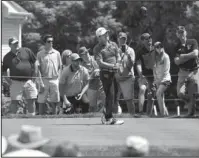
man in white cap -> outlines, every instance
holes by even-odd
[[[103,27],[101,27],[96,30],[96,35],[98,40],[98,44],[94,47],[94,55],[97,61],[101,71],[100,72],[100,78],[102,82],[104,90],[106,97],[105,108],[104,115],[102,118],[102,123],[105,124],[122,124],[125,122],[122,120],[116,120],[113,116],[113,108],[117,102],[116,103],[117,97],[117,85],[115,75],[119,69],[120,61],[121,60],[118,47],[117,44],[109,40],[108,30]]]
[[[28,48],[23,47],[19,48],[19,43],[17,39],[13,37],[8,40],[9,47],[11,48],[10,52],[5,55],[3,59],[3,63],[2,70],[4,76],[8,76],[7,71],[9,68],[10,72],[10,77],[6,77],[5,79],[8,83],[10,86],[10,91],[11,103],[10,107],[11,111],[12,114],[16,114],[18,108],[18,104],[19,106],[22,99],[25,99],[27,103],[28,114],[33,115],[35,115],[35,101],[37,97],[37,91],[35,81],[36,74],[36,58],[33,52]]]
[[[59,84],[59,86],[60,94],[63,99],[63,101],[67,108],[66,110],[71,113],[75,112],[77,113],[81,112],[79,110],[81,107],[82,113],[87,113],[89,109],[89,100],[86,93],[89,87],[89,75],[88,70],[84,67],[80,65],[82,59],[80,57],[77,53],[73,53],[71,56],[71,65],[65,67],[60,77]]]

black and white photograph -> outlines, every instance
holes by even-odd
[[[1,157],[90,157],[94,156],[105,157],[109,156],[118,157],[171,157],[175,156],[182,157],[199,157],[199,1],[140,1],[136,0],[128,1],[101,1],[97,0],[67,1],[36,1],[16,0],[14,1],[1,1],[1,118]]]

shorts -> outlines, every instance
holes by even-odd
[[[38,94],[37,87],[36,89],[36,84],[31,80],[26,81],[22,81],[12,80],[12,83],[10,87],[10,92],[11,100],[22,100],[23,98],[26,99],[36,99]]]
[[[128,78],[125,80],[118,81],[120,92],[121,90],[124,100],[127,100],[134,99],[134,80],[131,76],[130,78]]]
[[[169,81],[163,81],[165,82],[161,82],[160,85],[163,85],[167,87],[168,88],[171,84],[171,82]]]
[[[47,79],[43,79],[44,87],[44,91],[43,93],[39,93],[38,96],[38,103],[46,103],[47,99],[48,99],[49,102],[56,103],[60,101],[59,85],[59,80],[57,79],[50,79],[52,80]]]
[[[146,77],[142,79],[140,77],[138,80],[139,87],[142,87],[140,86],[144,85],[148,88],[149,87],[153,84],[154,78],[152,77]]]
[[[193,72],[181,70],[179,71],[178,76],[177,91],[178,97],[179,95],[180,94],[187,95],[189,97],[193,97],[194,92],[195,93],[199,93],[199,69]],[[188,77],[188,82],[186,82],[186,80]]]

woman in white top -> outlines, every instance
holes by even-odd
[[[165,104],[164,98],[164,94],[171,82],[170,67],[170,59],[168,55],[165,51],[163,46],[161,42],[156,42],[154,45],[155,50],[154,61],[155,61],[153,69],[154,80],[154,84],[155,84],[157,88],[156,95],[159,107],[161,117],[167,115],[167,110]]]

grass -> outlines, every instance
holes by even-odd
[[[199,149],[191,149],[177,148],[171,147],[173,148],[163,147],[151,146],[150,149],[149,155],[147,156],[199,156]],[[80,148],[84,156],[121,156],[121,152],[126,148],[123,146],[85,146]]]

